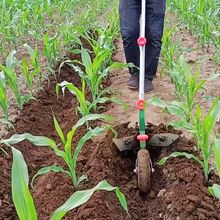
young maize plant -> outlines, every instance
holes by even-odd
[[[169,28],[167,24],[163,35],[162,56],[161,59],[162,66],[163,65],[165,68],[168,73],[170,72],[168,71],[173,69],[173,63],[174,65],[173,59],[174,61],[174,56],[176,53],[178,45],[173,42],[173,38],[175,34],[177,27],[177,25],[170,27]],[[167,21],[166,24],[168,23]]]
[[[184,117],[187,122],[191,122],[192,114],[195,107],[198,103],[196,100],[197,95],[202,91],[206,90],[205,89],[204,87],[207,82],[218,77],[218,74],[214,74],[217,76],[213,76],[207,79],[200,79],[200,71],[198,70],[194,73],[193,74],[189,66],[183,58],[182,56],[181,56],[178,62],[173,64],[173,68],[170,72],[169,74],[175,87],[175,93],[177,100],[178,101],[172,101],[172,102],[168,104],[161,100],[161,99],[154,97],[149,100],[149,103],[159,107],[167,109],[170,114],[175,115],[179,117]]]
[[[29,90],[32,96],[33,94],[33,81],[35,77],[35,73],[36,72],[32,71],[30,73],[28,63],[26,59],[24,57],[21,62],[22,73],[25,80],[26,85]]]
[[[100,27],[96,27],[92,32],[85,29],[85,27],[78,26],[74,28],[74,39],[75,45],[72,45],[74,49],[70,52],[75,54],[79,54],[81,53],[81,49],[79,48],[83,48],[87,45],[84,44],[88,44],[90,48],[91,46],[92,51],[88,51],[92,58],[98,56],[99,56],[99,54],[105,53],[105,59],[103,60],[100,69],[105,69],[107,65],[109,65],[111,62],[113,49],[111,45],[109,45],[113,42],[107,42],[103,33],[104,29]]]
[[[6,82],[6,83],[10,88],[13,92],[20,110],[22,109],[24,103],[28,102],[31,98],[31,97],[32,96],[28,95],[23,96],[20,92],[19,88],[19,84],[17,76],[14,69],[18,64],[18,62],[14,55],[15,55],[16,51],[14,50],[12,51],[11,51],[7,58],[6,62],[6,66],[2,66],[4,65],[0,64],[0,69],[4,74]]]
[[[8,120],[9,115],[8,111],[9,107],[9,103],[7,97],[6,87],[6,83],[3,72],[0,72],[0,105],[4,115],[4,119],[7,120]]]
[[[39,82],[38,84],[40,89],[42,86],[42,75],[39,62],[39,52],[37,47],[34,49],[27,44],[24,44],[24,45],[27,49],[29,53],[30,57],[31,64],[33,69],[29,74],[24,74],[24,76],[27,82],[29,87],[30,87],[32,93],[33,82],[33,78],[34,80],[35,76],[38,76],[38,80]]]
[[[187,119],[182,118],[182,115],[178,115],[181,119],[175,123],[174,124],[174,128],[183,128],[192,133],[196,142],[196,145],[201,152],[202,158],[202,160],[198,157],[192,154],[191,154],[184,152],[175,152],[171,154],[171,155],[160,160],[159,164],[162,165],[169,159],[173,157],[185,156],[189,159],[193,159],[197,161],[202,167],[204,172],[205,179],[208,180],[209,175],[210,171],[209,160],[211,156],[213,153],[213,146],[214,130],[216,123],[220,116],[220,102],[218,97],[213,103],[212,107],[209,110],[207,114],[204,118],[202,118],[202,114],[201,107],[198,103],[194,114],[192,114],[191,122],[190,123],[185,120]]]
[[[218,135],[215,140],[214,146],[214,150],[215,162],[219,177],[220,177],[220,136]],[[209,192],[215,197],[220,200],[220,185],[216,184],[215,184],[211,187],[209,187]]]
[[[56,92],[58,97],[60,87],[62,90],[64,96],[65,91],[66,87],[73,95],[75,95],[79,103],[79,106],[77,106],[77,109],[83,117],[84,116],[89,115],[93,106],[90,102],[86,100],[85,82],[84,78],[83,80],[82,78],[82,86],[81,90],[79,89],[71,83],[69,83],[65,81],[61,83],[56,85]]]
[[[176,13],[180,18],[180,19],[184,21],[192,32],[197,34],[202,44],[210,43],[218,41],[219,37],[219,29],[218,29],[220,21],[219,16],[219,9],[220,5],[219,1],[215,0],[207,0],[209,1],[201,0],[196,0],[192,1],[188,0],[178,0],[170,1],[170,0],[167,2],[170,7],[172,11],[176,11]]]
[[[89,103],[89,109],[91,109],[96,112],[99,104],[102,104],[113,99],[106,97],[106,94],[109,94],[109,89],[103,89],[101,88],[103,80],[107,78],[110,71],[126,67],[133,67],[133,65],[131,64],[127,64],[116,62],[114,62],[109,66],[104,69],[103,68],[103,63],[105,63],[105,60],[108,56],[110,52],[108,51],[103,51],[103,53],[99,53],[92,61],[92,59],[87,49],[86,49],[82,47],[81,50],[82,62],[81,62],[77,60],[67,60],[62,63],[61,62],[60,69],[65,64],[66,64],[73,68],[86,83],[88,86],[90,90],[92,97],[91,106]],[[79,67],[82,66],[83,68],[84,66],[84,71]],[[80,66],[78,66],[74,64],[76,63],[80,65]],[[65,85],[69,84],[65,82],[64,85],[67,84]],[[69,90],[68,86],[67,87]]]
[[[39,170],[33,178],[32,183],[38,175],[43,175],[49,172],[60,172],[64,173],[70,177],[72,181],[74,187],[76,190],[80,182],[86,179],[86,177],[82,176],[78,178],[76,171],[77,159],[81,150],[86,142],[94,136],[98,135],[105,131],[105,128],[97,127],[88,131],[79,141],[72,156],[72,142],[73,138],[76,133],[77,129],[89,121],[94,120],[102,120],[109,121],[111,116],[96,114],[92,114],[84,117],[79,120],[72,128],[68,133],[66,137],[65,137],[61,128],[54,115],[53,117],[55,129],[59,137],[63,147],[63,151],[59,149],[58,146],[54,140],[46,137],[40,136],[34,136],[28,133],[22,134],[14,134],[11,138],[4,140],[0,141],[0,142],[9,146],[19,143],[24,140],[30,141],[33,145],[40,146],[46,146],[51,148],[58,157],[61,157],[64,162],[67,166],[69,170],[66,170],[59,166],[51,166],[45,167]]]
[[[16,210],[18,216],[20,220],[37,220],[38,216],[35,204],[33,198],[29,189],[29,180],[28,169],[23,156],[21,152],[13,147],[11,147],[13,155],[12,171],[11,175],[12,183],[12,196],[13,200]],[[63,205],[54,211],[50,220],[61,220],[69,211],[82,205],[88,201],[95,192],[104,190],[105,191],[114,191],[121,205],[128,214],[128,209],[126,199],[124,195],[118,187],[113,187],[105,180],[98,183],[94,188],[75,192],[70,197]]]
[[[43,53],[46,58],[47,58],[48,66],[48,70],[52,73],[54,73],[54,69],[53,71],[54,66],[60,59],[61,44],[60,40],[60,36],[56,35],[50,38],[47,32],[43,37]]]

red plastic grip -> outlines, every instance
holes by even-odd
[[[147,141],[149,137],[147,136],[149,135],[139,135],[138,134],[137,139],[141,142]]]
[[[139,110],[144,110],[144,100],[142,99],[140,99],[136,101],[136,106],[138,109]]]
[[[146,45],[147,43],[147,39],[145,37],[142,37],[138,38],[137,42],[139,46],[143,46],[142,47]]]

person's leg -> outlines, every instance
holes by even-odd
[[[140,32],[139,24],[141,9],[141,0],[120,0],[119,6],[120,22],[121,31],[124,49],[127,64],[128,63],[132,63],[136,66],[139,67],[139,48],[137,44],[137,40],[139,36],[139,30]],[[129,80],[128,84],[130,88],[138,88],[139,79],[138,76],[139,72],[137,68],[133,68],[128,70],[132,76]]]
[[[146,29],[146,38],[148,39],[148,43],[146,47],[146,67],[145,74],[146,78],[147,78],[151,80],[156,76],[161,48],[164,23],[165,11],[165,0],[147,0]]]

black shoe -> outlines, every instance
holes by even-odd
[[[127,83],[129,88],[132,89],[138,89],[139,85],[139,75],[138,74],[135,74],[131,75],[131,76],[128,81],[128,83]]]
[[[145,78],[145,82],[144,89],[145,93],[150,93],[154,90],[154,86],[153,85],[152,80],[151,80],[147,78]]]

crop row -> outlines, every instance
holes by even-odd
[[[118,31],[118,27],[116,22],[108,31],[112,34],[107,33],[106,26],[110,20],[114,17],[116,12],[109,9],[109,5],[117,4],[113,1],[100,1],[94,0],[89,2],[87,1],[66,0],[62,1],[44,1],[40,0],[36,1],[17,1],[5,0],[0,2],[0,10],[2,14],[0,22],[0,39],[1,43],[0,52],[0,105],[3,117],[0,120],[3,123],[11,126],[9,114],[11,104],[16,102],[20,111],[23,105],[33,98],[34,93],[38,91],[42,88],[42,80],[47,79],[49,74],[54,74],[55,67],[62,58],[64,54],[73,53],[77,53],[74,49],[76,44],[80,42],[76,39],[87,30],[91,30],[95,27],[100,36],[100,41],[103,41],[101,47],[105,47],[106,41],[109,41]],[[100,52],[97,47],[96,53],[98,62],[106,55],[97,54]],[[110,57],[112,48],[106,48],[105,54]],[[90,39],[90,43],[96,43]],[[96,19],[100,16],[100,21]]]
[[[213,169],[217,169],[220,178],[220,136],[216,130],[216,124],[220,117],[220,96],[216,96],[208,97],[204,95],[206,91],[205,85],[211,80],[217,80],[220,74],[212,74],[208,79],[203,79],[199,66],[198,66],[194,72],[183,56],[179,45],[175,43],[171,43],[175,34],[179,29],[178,25],[174,24],[172,25],[167,25],[167,29],[164,34],[164,39],[162,63],[175,88],[175,100],[168,103],[156,97],[151,98],[148,103],[164,109],[172,115],[174,115],[177,119],[169,124],[175,128],[180,129],[184,129],[193,135],[196,145],[195,155],[187,152],[173,152],[171,155],[160,160],[158,164],[162,165],[169,159],[175,157],[185,157],[197,161],[202,168],[203,168],[205,180],[208,182],[212,173]],[[220,199],[220,185],[215,184],[209,187],[209,192],[218,199]],[[202,110],[205,102],[209,103],[210,107],[209,109]],[[210,166],[212,158],[215,158],[215,168]]]
[[[28,133],[12,135],[9,139],[0,140],[0,143],[11,148],[13,157],[11,180],[12,193],[12,197],[19,220],[38,219],[38,216],[34,200],[29,189],[29,179],[27,166],[21,152],[13,146],[18,143],[27,140],[36,146],[45,146],[53,150],[55,155],[61,158],[66,166],[64,167],[53,165],[41,168],[34,176],[31,182],[32,187],[34,187],[34,181],[38,176],[43,175],[49,172],[62,173],[71,179],[74,187],[73,195],[60,207],[52,214],[51,219],[61,219],[65,216],[67,212],[83,204],[89,200],[93,193],[99,190],[114,191],[122,207],[128,212],[125,196],[121,192],[118,187],[113,187],[104,179],[93,188],[88,190],[78,191],[79,184],[88,178],[83,174],[80,178],[76,172],[77,166],[77,159],[85,143],[93,137],[98,135],[111,128],[107,123],[112,118],[102,114],[98,114],[99,108],[108,101],[113,99],[108,97],[111,91],[102,87],[103,81],[107,79],[110,70],[127,66],[121,63],[112,62],[112,56],[114,49],[114,41],[119,33],[118,17],[116,11],[117,1],[107,3],[103,1],[101,8],[107,10],[107,6],[111,5],[113,9],[104,25],[96,22],[92,24],[94,16],[99,15],[95,9],[97,1],[91,1],[91,4],[80,1],[62,1],[44,2],[43,7],[37,3],[24,1],[20,1],[17,6],[16,13],[21,12],[24,7],[30,10],[37,11],[33,18],[37,18],[37,24],[45,11],[39,12],[40,9],[45,10],[50,16],[56,20],[54,12],[58,12],[58,18],[65,20],[63,16],[68,16],[69,7],[78,3],[80,7],[85,6],[86,9],[81,9],[79,13],[88,14],[82,20],[78,19],[76,24],[59,24],[57,28],[65,28],[66,32],[60,29],[55,36],[51,38],[48,32],[34,38],[42,36],[43,41],[43,54],[47,58],[49,70],[52,71],[53,65],[59,60],[61,48],[64,45],[71,48],[71,54],[81,58],[72,60],[67,57],[64,58],[58,67],[59,73],[64,65],[69,65],[81,78],[81,88],[77,88],[73,83],[65,82],[57,83],[56,90],[58,97],[60,88],[61,88],[64,94],[66,88],[77,98],[79,104],[77,109],[82,118],[65,135],[55,115],[53,115],[54,124],[54,128],[60,140],[57,142],[50,138],[42,136],[34,136]],[[29,52],[29,59],[18,60],[15,56],[15,49],[10,53],[5,64],[0,66],[2,71],[1,78],[3,95],[0,102],[3,110],[6,123],[9,124],[8,119],[8,105],[6,86],[9,86],[17,100],[18,105],[21,110],[24,103],[33,97],[33,86],[35,77],[37,78],[39,87],[41,87],[43,75],[39,66],[39,50],[37,47],[33,48],[25,44]],[[22,17],[21,29],[18,30],[16,26],[11,27],[9,36],[12,36],[11,30],[18,34],[18,38],[24,35],[25,27],[29,30],[28,21],[29,16]],[[17,73],[20,69],[29,90],[29,94],[25,95],[20,93]],[[77,144],[73,145],[72,141],[80,127],[84,127],[87,131],[80,139]],[[102,127],[90,128],[90,121],[101,120],[105,122]],[[7,12],[12,16],[14,8],[11,8],[11,12],[7,7]],[[9,39],[4,31],[4,36],[6,43]],[[4,1],[4,7],[12,5]],[[84,19],[87,19],[88,25],[83,25]],[[88,13],[87,5],[90,5],[91,9]],[[92,98],[89,102],[88,91]],[[55,32],[56,25],[52,28]],[[16,45],[16,38],[14,44]]]

